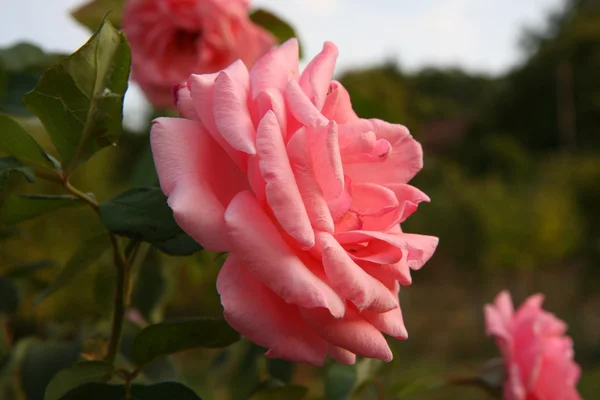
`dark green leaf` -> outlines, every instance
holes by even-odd
[[[8,116],[0,115],[0,152],[11,155],[24,162],[37,164],[45,167],[54,169],[54,165],[46,156],[44,151],[30,134],[15,121]]]
[[[61,158],[64,169],[69,172],[90,157],[101,148],[115,143],[121,131],[123,100],[129,74],[130,62],[129,46],[123,34],[119,33],[109,22],[105,22],[86,44],[76,52],[45,72],[36,88],[24,97],[25,105],[39,117],[49,134]]]
[[[250,15],[250,19],[256,24],[262,27],[273,34],[280,44],[288,40],[297,36],[294,28],[277,16],[270,12],[263,9],[255,9]],[[303,57],[303,50],[300,44],[300,57]]]
[[[171,382],[166,382],[148,386],[138,385],[132,385],[131,390],[131,399],[140,400],[201,400],[191,389],[179,383]],[[120,400],[125,398],[125,385],[112,385],[97,383],[89,383],[73,390],[60,400]]]
[[[23,264],[8,271],[7,276],[13,278],[20,278],[25,277],[29,275],[38,270],[52,267],[55,265],[54,262],[47,260],[38,261],[24,264]]]
[[[181,256],[190,255],[202,250],[202,246],[198,243],[186,233],[181,231],[174,236],[164,241],[159,241],[151,243],[158,248],[158,249],[167,254],[176,256],[179,255]]]
[[[76,9],[72,12],[72,16],[81,24],[93,31],[95,31],[106,15],[108,20],[117,28],[121,27],[122,11],[125,0],[92,0]]]
[[[135,240],[145,241],[153,244],[165,253],[173,255],[190,255],[202,248],[197,243],[179,228],[167,203],[167,199],[159,188],[149,187],[145,188],[134,188],[122,193],[100,205],[100,217],[102,222],[111,232],[128,237]]]
[[[19,43],[9,48],[0,50],[0,62],[8,71],[20,71],[30,66],[39,64],[46,59],[46,53],[38,47],[30,43]]]
[[[37,304],[71,282],[77,275],[83,271],[102,255],[110,246],[110,241],[108,235],[104,234],[84,241],[81,246],[73,255],[61,271],[59,275],[56,279],[36,300],[34,304]]]
[[[4,188],[4,183],[8,177],[11,172],[17,172],[22,174],[29,182],[33,182],[35,179],[35,174],[32,168],[26,166],[13,157],[0,157],[0,193]]]
[[[56,341],[49,341],[41,342],[36,339],[28,338],[23,338],[17,342],[14,354],[18,351],[22,352],[22,356],[15,359],[16,364],[15,377],[19,381],[24,393],[24,399],[39,400],[43,399],[46,388],[54,376],[62,369],[71,367],[77,360],[80,350],[80,344],[76,342]],[[30,334],[35,334],[35,325]]]
[[[27,220],[35,218],[49,212],[62,208],[82,205],[85,204],[73,196],[67,195],[10,195],[4,202],[1,211],[2,220],[5,224],[10,225],[18,224]]]
[[[162,264],[157,252],[151,250],[140,267],[140,271],[137,278],[135,287],[132,294],[131,302],[131,306],[139,311],[146,320],[152,320],[153,311],[164,301],[167,284],[163,273]]]
[[[347,365],[333,364],[327,371],[325,379],[325,398],[333,400],[345,400],[349,399],[355,385],[357,377],[356,367]]]
[[[291,382],[294,370],[296,364],[282,359],[268,359],[267,362],[268,371],[272,377],[276,378],[287,384]]]
[[[73,389],[90,382],[102,382],[108,380],[114,368],[111,364],[99,361],[90,361],[76,364],[69,368],[59,371],[53,378],[46,389],[45,393],[44,400],[59,400]]]
[[[0,316],[14,313],[18,307],[19,301],[19,294],[17,288],[12,280],[7,277],[0,277]]]
[[[11,114],[30,115],[23,103],[23,95],[33,89],[37,84],[45,69],[60,61],[65,56],[54,54],[46,54],[38,47],[29,43],[19,43],[11,47],[0,50],[0,112]]]
[[[147,326],[134,340],[132,356],[133,361],[139,365],[146,364],[157,358],[181,351],[194,348],[218,348],[225,347],[239,340],[241,336],[228,325],[226,321],[202,318],[194,318],[185,320],[169,322]]]
[[[260,391],[254,394],[250,398],[250,400],[300,400],[305,399],[308,393],[308,389],[304,387],[292,385],[292,386],[281,387],[277,388],[271,388]]]

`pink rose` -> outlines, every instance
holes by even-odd
[[[438,238],[404,233],[399,226],[428,196],[406,183],[422,168],[422,149],[404,126],[357,118],[346,90],[332,79],[338,49],[330,42],[309,64],[301,76],[298,70],[298,42],[292,39],[259,60],[250,73],[240,60],[217,74],[191,76],[177,91],[177,103],[183,119],[158,118],[152,125],[151,142],[161,186],[180,226],[208,250],[230,252],[216,283],[228,323],[252,341],[269,349],[266,356],[321,365],[327,354],[344,363],[354,363],[356,354],[390,361],[393,357],[382,332],[403,339],[407,337],[398,300],[399,284],[411,284],[410,269],[417,270],[433,255]]]
[[[172,88],[193,73],[212,73],[223,69],[237,59],[241,59],[250,67],[275,44],[275,38],[264,29],[251,22],[248,16],[249,0],[128,0],[124,8],[123,29],[130,43],[132,55],[132,78],[137,81],[149,99],[157,107],[171,107],[173,103]]]
[[[572,340],[564,335],[567,329],[566,324],[541,308],[543,301],[543,295],[532,295],[515,313],[509,292],[503,291],[496,297],[494,305],[485,305],[487,333],[494,336],[505,360],[507,377],[504,389],[504,399],[509,400],[570,400],[581,399],[575,387],[580,374],[580,368],[573,360]]]

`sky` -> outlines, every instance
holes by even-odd
[[[387,60],[395,60],[403,67],[411,70],[425,66],[459,66],[471,71],[499,74],[520,62],[519,38],[524,27],[542,27],[548,13],[560,7],[564,0],[253,0],[253,6],[267,9],[284,18],[294,26],[309,57],[318,53],[326,39],[333,42],[339,47],[338,73],[347,69],[372,65]],[[10,6],[0,5],[0,48],[22,41],[30,41],[49,51],[73,52],[85,42],[91,34],[71,18],[68,11],[88,0],[20,0],[10,2]],[[129,97],[140,97],[135,87]],[[3,4],[9,0],[0,0]]]

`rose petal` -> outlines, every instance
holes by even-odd
[[[178,109],[180,113],[184,118],[199,121],[200,118],[195,109],[191,94],[186,82],[177,85],[173,88],[173,92],[175,100],[175,104]]]
[[[322,307],[327,308],[334,316],[339,317],[344,315],[345,307],[344,302],[328,285],[317,277],[298,257],[284,240],[253,195],[249,192],[241,192],[231,202],[225,213],[225,221],[232,246],[232,252],[236,254],[247,268],[262,282],[284,299],[287,303],[294,304],[307,308]]]
[[[369,183],[360,183],[352,185],[352,202],[351,209],[361,215],[378,216],[388,213],[392,211],[399,206],[398,199],[393,191],[381,185]]]
[[[220,271],[217,281],[217,289],[221,297],[221,302],[225,310],[224,315],[230,325],[249,339],[261,346],[268,348],[267,356],[284,358],[296,362],[305,362],[318,366],[322,365],[327,351],[327,343],[312,331],[303,321],[296,307],[288,305],[255,278],[240,262],[234,254],[230,254]]]
[[[326,200],[314,174],[311,158],[307,148],[306,137],[306,131],[303,128],[294,134],[288,143],[287,148],[288,153],[297,184],[312,225],[315,229],[332,233],[334,232],[334,223]]]
[[[330,42],[325,42],[322,51],[310,61],[300,77],[299,83],[301,88],[318,110],[322,110],[329,90],[338,54],[337,46]]]
[[[332,81],[322,109],[322,113],[328,120],[334,120],[339,124],[344,124],[356,121],[358,118],[352,107],[349,94],[342,84],[336,81]]]
[[[169,198],[169,204],[174,212],[174,216],[181,228],[207,249],[214,251],[226,251],[230,249],[224,222],[224,208],[239,191],[247,190],[246,179],[218,145],[204,129],[201,123],[195,121],[173,118],[159,118],[153,122],[151,133],[151,142],[154,159],[162,190]],[[214,174],[213,167],[219,171],[218,175]]]
[[[376,183],[384,185],[396,183],[407,183],[423,167],[421,144],[413,139],[406,127],[395,124],[391,124],[378,120],[369,120],[368,122],[362,121],[360,123],[365,131],[374,131],[380,143],[381,149],[377,152],[381,153],[380,157],[362,158],[358,161],[345,163],[345,172],[357,183]]]
[[[325,272],[333,288],[344,298],[354,303],[360,311],[367,310],[378,312],[385,312],[398,307],[396,299],[383,284],[368,274],[353,261],[348,254],[330,234],[322,232],[317,232],[317,239],[322,249],[322,259]]]
[[[256,113],[255,120],[257,125],[264,117],[268,111],[272,111],[276,115],[278,123],[281,129],[281,134],[285,142],[288,138],[287,125],[287,112],[285,106],[285,101],[282,93],[274,89],[269,89],[259,93],[255,100]]]
[[[329,314],[326,310],[320,309],[308,309],[300,308],[301,315],[310,327],[320,336],[333,345],[346,349],[351,352],[364,357],[377,358],[386,361],[390,361],[394,358],[385,339],[379,330],[361,317],[359,313],[349,307],[343,319],[336,319]]]
[[[257,132],[257,153],[260,158],[259,165],[262,175],[266,183],[266,197],[269,204],[278,221],[285,231],[302,245],[304,250],[311,248],[315,242],[314,234],[291,168],[277,119],[273,112],[269,111],[260,123]]]
[[[400,231],[396,232],[392,230],[388,233],[361,230],[357,231],[341,232],[334,235],[337,241],[342,244],[360,243],[372,240],[380,240],[393,245],[402,250],[406,255],[406,261],[411,269],[416,270],[420,269],[432,256],[439,241],[439,238],[423,235],[407,234]]]
[[[361,316],[379,330],[397,339],[405,340],[409,337],[404,323],[402,313],[400,307],[384,313],[376,313],[368,311],[362,311]]]
[[[322,191],[328,201],[338,198],[343,193],[345,180],[338,139],[338,130],[336,122],[332,121],[326,129],[322,131],[317,131],[310,129],[307,130],[307,138],[313,162],[313,168]]]
[[[285,94],[289,109],[294,118],[301,124],[306,127],[319,131],[325,128],[329,122],[319,111],[302,90],[298,82],[292,79],[287,86]]]
[[[297,79],[299,75],[298,69],[299,59],[299,47],[297,39],[293,38],[274,49],[258,60],[250,72],[250,77],[252,98],[254,99],[263,91],[271,89],[275,89],[283,93],[287,86],[289,81],[293,79]]]
[[[328,354],[334,359],[339,362],[343,364],[350,365],[354,365],[356,361],[356,354],[349,351],[340,347],[329,345],[328,348]]]
[[[254,145],[255,137],[255,132],[251,117],[249,113],[248,105],[249,77],[248,71],[242,61],[238,60],[225,70],[220,73],[216,79],[213,97],[215,122],[220,132],[228,143],[235,149],[242,151],[249,154],[255,154],[256,150]]]
[[[197,75],[191,75],[187,82],[192,98],[194,108],[201,121],[214,140],[225,150],[230,157],[242,171],[246,171],[246,163],[245,154],[233,148],[225,139],[221,134],[215,123],[214,115],[213,98],[215,83],[218,73],[213,74]]]

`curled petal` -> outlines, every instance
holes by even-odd
[[[232,246],[232,252],[239,256],[242,263],[262,282],[288,303],[308,308],[322,307],[328,309],[331,314],[337,317],[343,316],[345,311],[345,304],[335,292],[306,266],[284,240],[279,232],[255,198],[250,192],[241,192],[231,202],[225,213],[225,219],[227,230]]]
[[[246,68],[242,61],[238,60],[225,70],[220,73],[216,79],[213,97],[214,107],[214,116],[216,125],[225,139],[233,148],[249,154],[256,154],[255,144],[255,132],[248,106],[249,76]]]
[[[368,183],[354,184],[352,188],[352,202],[351,209],[361,215],[376,216],[380,216],[390,212],[397,208],[399,204],[396,195],[392,190],[380,185]]]
[[[326,129],[322,131],[317,131],[310,129],[307,130],[307,136],[309,148],[312,155],[313,165],[320,187],[328,201],[338,198],[343,193],[345,180],[338,139],[338,130],[336,122],[332,121]]]
[[[312,225],[315,229],[332,233],[334,232],[334,223],[327,202],[319,185],[312,167],[312,163],[310,155],[308,151],[306,140],[306,131],[302,129],[296,132],[288,142],[287,149],[294,174],[297,184]]]
[[[357,183],[365,182],[378,183],[384,185],[396,183],[407,183],[423,167],[422,149],[420,144],[412,138],[407,128],[401,125],[391,124],[378,120],[370,120],[368,121],[361,121],[359,125],[366,131],[374,131],[378,139],[379,144],[375,147],[376,151],[375,157],[361,158],[345,164],[345,172]]]
[[[364,318],[379,330],[389,335],[398,339],[405,340],[409,337],[404,323],[402,313],[400,307],[384,313],[376,313],[368,311],[363,311],[360,315]]]
[[[181,228],[206,248],[213,251],[229,251],[230,247],[225,229],[224,214],[225,207],[238,192],[248,188],[245,177],[204,129],[201,123],[195,121],[172,118],[159,118],[153,122],[151,133],[151,142],[153,154],[162,190],[169,198],[169,204],[173,210],[174,216]],[[220,171],[218,178],[213,172],[214,167]]]
[[[373,231],[366,231],[353,231],[336,233],[335,238],[342,244],[359,243],[372,240],[381,240],[397,247],[405,252],[407,265],[414,270],[418,270],[430,259],[434,252],[439,241],[437,237],[404,233],[392,230],[388,233]]]
[[[354,262],[348,254],[330,234],[318,232],[316,236],[322,250],[322,257],[326,275],[334,288],[341,296],[355,304],[359,311],[365,310],[369,310],[377,312],[385,312],[398,307],[396,299],[382,283],[368,274]]]
[[[350,365],[354,365],[356,361],[356,354],[353,353],[343,348],[332,345],[328,345],[328,354],[334,359],[339,362],[343,364]]]
[[[330,42],[325,42],[323,49],[320,54],[313,58],[301,75],[299,83],[302,89],[319,111],[322,110],[326,100],[327,94],[330,88],[332,78],[338,54],[337,46]]]
[[[294,80],[290,80],[286,89],[286,99],[292,115],[302,125],[313,129],[319,131],[325,128],[329,122],[319,111],[302,90],[298,82]]]
[[[267,356],[284,358],[297,362],[305,362],[318,366],[322,365],[327,351],[327,343],[305,324],[297,308],[287,304],[261,283],[245,268],[234,254],[230,254],[220,272],[217,281],[217,287],[225,312],[225,318],[231,326],[252,341],[268,349]]]
[[[196,111],[190,91],[186,82],[177,85],[173,88],[173,92],[175,100],[175,104],[178,109],[180,113],[184,118],[199,121],[200,118]]]
[[[393,357],[392,353],[385,339],[379,330],[363,318],[354,310],[349,308],[346,315],[341,319],[335,319],[329,313],[322,309],[307,309],[301,308],[300,312],[307,324],[320,336],[333,345],[347,350],[358,355],[365,357],[376,358],[386,361],[391,361]]]
[[[259,93],[255,100],[255,114],[256,112],[255,121],[256,125],[263,119],[267,112],[271,111],[276,115],[277,121],[281,129],[281,134],[285,142],[287,139],[287,112],[285,108],[285,101],[282,93],[273,89],[269,89]]]
[[[346,89],[342,85],[342,84],[336,81],[332,81],[322,110],[323,115],[330,120],[334,120],[340,124],[350,123],[358,120],[358,117],[352,108],[350,97]]]
[[[187,82],[187,86],[190,92],[194,109],[200,120],[212,137],[227,153],[230,157],[242,171],[246,171],[246,161],[243,153],[236,150],[229,144],[221,134],[215,123],[214,115],[213,98],[215,83],[218,73],[213,74],[197,75],[191,75]]]
[[[299,47],[297,39],[294,38],[287,41],[278,47],[272,50],[256,62],[250,73],[250,82],[252,98],[256,98],[264,90],[275,89],[282,93],[284,92],[290,80],[298,78],[299,74],[298,70],[299,58]]]
[[[275,114],[269,110],[259,125],[257,133],[257,151],[260,158],[259,165],[262,175],[266,183],[266,199],[282,228],[300,243],[305,250],[311,248],[315,242],[314,234],[291,168],[279,126]]]

